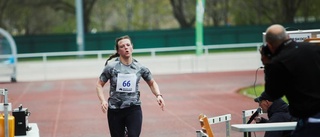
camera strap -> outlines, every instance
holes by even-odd
[[[290,40],[285,41],[282,45],[286,46],[290,44],[292,41],[293,43],[293,39],[288,39]]]

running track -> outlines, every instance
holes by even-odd
[[[199,73],[173,74],[167,75],[154,75],[155,80],[158,82],[166,104],[165,111],[161,111],[156,102],[155,98],[143,80],[140,85],[143,114],[143,124],[141,137],[196,137],[195,131],[200,129],[200,125],[198,119],[198,114],[203,113],[210,117],[230,113],[232,116],[231,124],[242,123],[242,110],[257,108],[258,104],[254,103],[252,98],[247,97],[237,93],[238,90],[245,87],[254,85],[256,70],[250,71],[242,71]],[[9,101],[15,109],[20,103],[31,112],[29,119],[29,123],[37,123],[39,128],[41,137],[108,137],[109,133],[106,119],[106,115],[101,112],[99,102],[95,90],[95,85],[96,79],[91,78],[87,79],[61,80],[54,80],[10,83],[4,82],[0,83],[0,88],[4,88],[8,89],[9,95]],[[214,133],[216,137],[225,137],[225,123],[212,126]],[[261,69],[257,74],[257,84],[263,83],[263,73]],[[231,130],[231,137],[241,137],[242,133]],[[256,136],[264,136],[261,132]],[[105,88],[106,93],[107,95],[107,88]]]

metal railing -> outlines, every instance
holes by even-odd
[[[99,50],[97,51],[80,51],[60,52],[49,52],[37,53],[33,53],[17,54],[17,58],[23,58],[38,57],[42,57],[43,62],[46,62],[47,58],[47,57],[58,56],[70,56],[75,55],[73,56],[92,55],[97,55],[97,59],[102,59],[102,55],[107,54],[112,54],[116,52],[113,50]],[[196,46],[186,46],[182,47],[176,47],[158,48],[154,48],[138,49],[134,49],[134,53],[150,53],[151,57],[156,57],[156,54],[162,52],[182,51],[185,51],[196,50]],[[209,45],[203,46],[204,52],[205,55],[209,54],[209,50],[216,49],[223,49],[242,48],[251,48],[256,47],[258,51],[258,49],[262,43],[244,43],[240,44],[225,44],[213,45]],[[2,57],[8,57],[6,56],[0,55],[0,59]]]
[[[248,55],[233,57],[228,56],[233,53],[231,53],[226,56],[222,56],[218,54],[212,54],[212,49],[221,49],[244,48],[259,48],[262,43],[245,43],[241,44],[232,44],[210,45],[203,46],[204,52],[204,56],[197,56],[194,54],[178,54],[179,53],[186,53],[183,51],[195,51],[197,47],[193,46],[161,48],[134,49],[135,54],[145,53],[146,56],[136,57],[145,65],[150,67],[155,74],[181,73],[196,72],[205,72],[235,69],[234,66],[239,66],[238,69],[247,69],[247,65],[243,65],[244,61],[249,62],[250,66],[255,66],[259,64],[256,56],[259,53],[252,55],[253,54]],[[107,54],[111,54],[115,53],[115,50],[102,50],[98,51],[83,51],[61,52],[28,53],[26,54],[16,54],[19,60],[18,66],[19,80],[44,80],[68,78],[83,78],[92,77],[98,75],[94,72],[100,72],[102,66],[96,65],[99,64],[103,65],[104,60],[103,56]],[[158,54],[166,52],[176,52],[178,53],[172,57],[166,56],[161,56]],[[29,60],[26,58],[40,58],[40,61],[19,61],[24,59]],[[8,55],[0,55],[0,58],[6,58],[11,57]],[[78,58],[78,56],[84,56],[86,55],[90,55],[90,57]],[[52,61],[51,57],[58,57],[58,60],[54,59]],[[157,65],[161,64],[161,70]],[[218,58],[218,57],[222,57],[223,61]],[[208,61],[212,63],[205,63]],[[67,57],[71,55],[71,58]],[[68,58],[63,59],[64,57]]]

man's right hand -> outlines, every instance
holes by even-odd
[[[256,117],[255,116],[254,121],[257,123],[261,122],[261,117]]]

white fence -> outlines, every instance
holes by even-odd
[[[153,74],[189,73],[200,72],[225,71],[254,69],[260,66],[260,58],[257,51],[251,52],[239,52],[217,53],[213,54],[209,53],[210,49],[240,48],[251,47],[260,47],[261,43],[245,43],[241,44],[233,44],[211,45],[204,46],[204,55],[200,56],[197,56],[193,54],[187,55],[161,56],[157,55],[159,52],[196,50],[195,46],[163,48],[138,49],[134,49],[134,53],[150,53],[150,56],[141,56],[134,57],[140,62],[149,68]],[[64,52],[31,53],[29,54],[18,54],[16,58],[28,58],[41,57],[43,61],[25,61],[17,63],[17,81],[30,81],[45,80],[66,79],[89,78],[98,77],[102,70],[104,65],[105,59],[102,55],[115,53],[115,50],[107,50],[103,51],[86,51]],[[74,59],[52,60],[48,60],[48,57],[71,56],[82,56],[84,55],[96,55],[98,58],[84,58]],[[4,78],[0,78],[1,82]],[[0,58],[5,56],[0,55]]]
[[[45,61],[47,57],[52,56],[57,56],[80,55],[78,56],[85,55],[97,55],[97,59],[101,59],[103,54],[112,54],[116,52],[113,50],[100,50],[98,51],[82,51],[62,52],[53,52],[35,53],[19,54],[18,53],[17,58],[39,57],[43,57],[43,61]],[[175,51],[181,51],[196,50],[196,47],[194,46],[185,46],[183,47],[178,47],[160,48],[156,48],[138,49],[134,49],[134,53],[150,53],[151,57],[156,57],[156,53],[162,52]],[[244,43],[240,44],[227,44],[213,45],[209,45],[203,46],[205,56],[209,54],[209,50],[213,49],[217,49],[236,48],[257,47],[257,50],[262,43]],[[0,57],[1,59],[1,55]]]

